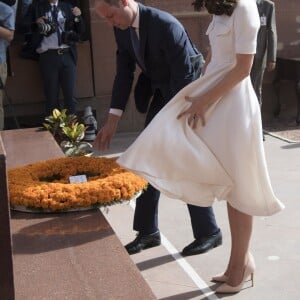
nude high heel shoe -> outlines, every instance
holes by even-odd
[[[240,284],[236,286],[231,286],[226,283],[222,284],[221,286],[216,289],[216,293],[222,293],[227,294],[240,292],[243,287],[244,284],[246,279],[250,276],[251,276],[251,287],[255,286],[254,285],[254,275],[255,265],[253,257],[250,254],[249,259],[247,265],[245,266],[243,278]]]
[[[214,282],[218,282],[223,283],[227,281],[228,280],[228,276],[224,274],[219,274],[215,276],[213,277],[212,277],[211,281]]]
[[[219,274],[214,276],[213,276],[211,280],[213,282],[221,283],[225,283],[228,279],[228,275],[224,274]],[[254,262],[254,259],[252,254],[250,252],[249,254],[249,259],[253,261],[251,262]]]

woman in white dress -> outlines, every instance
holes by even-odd
[[[256,47],[256,36],[260,24],[255,0],[198,0],[194,2],[195,9],[201,9],[203,5],[214,16],[207,30],[210,42],[210,50],[201,77],[180,91],[160,112],[123,155],[117,160],[121,165],[147,179],[151,184],[170,197],[201,206],[211,206],[214,200],[226,200],[232,240],[230,259],[226,271],[220,275],[213,277],[213,281],[224,282],[216,289],[217,293],[232,293],[240,291],[246,278],[253,275],[255,264],[249,248],[254,216],[268,216],[280,211],[285,206],[275,197],[270,183],[263,146],[260,108],[249,76]]]

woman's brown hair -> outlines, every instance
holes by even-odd
[[[210,14],[219,15],[226,15],[231,16],[237,4],[238,0],[196,0],[191,4],[194,6],[194,10],[199,11],[205,6],[208,11]]]

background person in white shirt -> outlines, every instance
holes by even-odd
[[[44,89],[46,101],[46,106],[45,111],[47,115],[51,114],[54,108],[62,109],[66,108],[68,113],[76,113],[75,85],[76,83],[76,65],[77,59],[76,44],[81,38],[85,30],[85,26],[81,14],[81,10],[77,7],[73,7],[70,3],[54,0],[41,0],[33,3],[29,9],[25,18],[24,25],[28,27],[32,30],[32,41],[37,41],[36,45],[36,51],[39,55],[39,62],[41,73],[44,83]],[[61,87],[64,99],[62,106],[59,101],[59,91]]]

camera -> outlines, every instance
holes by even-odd
[[[71,30],[69,31],[62,32],[62,41],[64,44],[71,45],[75,43],[80,41],[80,38],[78,34],[74,31]]]
[[[45,20],[44,23],[33,23],[32,26],[32,30],[35,32],[37,32],[46,36],[48,36],[55,32],[56,32],[57,28],[57,24],[53,22],[51,22],[47,20]]]

